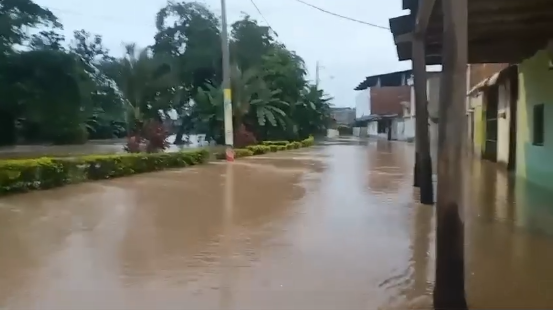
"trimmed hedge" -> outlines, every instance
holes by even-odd
[[[302,147],[306,147],[313,146],[315,142],[313,136],[308,138],[301,141],[290,142],[288,141],[265,141],[258,145],[252,145],[242,149],[235,149],[235,158],[238,158],[256,155],[261,155],[273,152],[289,150],[298,149]],[[225,159],[227,155],[223,152],[215,154],[215,159]]]
[[[97,180],[114,178],[148,172],[158,171],[171,168],[180,168],[204,163],[208,161],[210,154],[209,150],[198,150],[173,153],[163,153],[149,154],[145,153],[129,154],[84,156],[72,158],[48,158],[5,160],[0,160],[0,195],[46,189],[89,180]],[[314,138],[310,137],[304,140],[295,142],[281,141],[267,141],[259,145],[250,146],[244,149],[235,149],[235,157],[238,158],[306,147],[314,145]],[[216,159],[225,159],[225,153],[215,153]]]
[[[286,145],[290,143],[290,141],[283,140],[281,141],[265,141],[261,142],[261,145],[271,146],[272,145]]]
[[[200,164],[206,162],[209,156],[209,151],[204,150],[173,153],[164,153],[148,154],[144,153],[134,154],[106,155],[98,155],[64,159],[46,158],[0,161],[0,195],[11,193],[24,192],[32,190],[52,188],[88,180],[94,180],[107,179],[131,175],[140,173],[157,171],[170,168],[177,168]]]
[[[306,147],[313,146],[315,144],[315,140],[313,136],[310,136],[310,137],[299,142],[300,143],[302,147]]]

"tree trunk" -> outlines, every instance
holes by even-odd
[[[16,129],[15,122],[15,118],[13,114],[9,111],[4,109],[0,111],[0,145],[14,145],[17,141]]]
[[[465,294],[464,263],[464,224],[462,218],[463,168],[462,170],[463,154],[462,148],[466,122],[464,121],[466,93],[467,35],[467,0],[443,0],[444,23],[442,66],[442,80],[440,92],[439,147],[436,249],[436,269],[434,293],[434,309],[456,309],[463,310],[468,308]]]
[[[183,137],[185,133],[185,125],[184,123],[180,123],[182,124],[178,127],[173,144],[178,145],[182,145],[184,144]]]
[[[430,145],[428,127],[428,104],[426,86],[427,88],[426,65],[423,37],[415,36],[412,43],[415,97],[416,132],[418,159],[416,164],[417,174],[417,183],[420,188],[420,201],[422,204],[431,205],[434,203],[434,198],[432,178],[432,162],[430,154]]]

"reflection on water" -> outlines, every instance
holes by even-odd
[[[434,208],[415,203],[418,193],[412,186],[413,145],[378,141],[345,143],[341,142],[307,149],[266,155],[237,161],[229,167],[223,162],[187,169],[147,174],[107,181],[75,185],[53,190],[0,198],[0,308],[19,309],[400,309],[423,309],[429,307],[434,275]],[[471,307],[479,309],[553,308],[553,297],[546,291],[553,279],[546,271],[553,255],[551,195],[521,182],[516,183],[490,163],[468,159],[466,183],[466,237],[467,293]],[[232,169],[233,197],[230,212],[224,198],[227,168]]]
[[[466,229],[466,256],[468,269],[470,273],[467,278],[468,294],[472,307],[509,309],[522,308],[544,309],[553,307],[553,297],[547,291],[547,287],[553,284],[553,277],[547,271],[547,265],[553,258],[553,221],[552,214],[553,194],[520,180],[516,182],[502,170],[498,170],[493,163],[472,160],[471,195],[467,202],[467,213],[471,214]]]

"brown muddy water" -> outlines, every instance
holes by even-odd
[[[409,144],[382,142],[335,144],[241,160],[229,166],[222,162],[187,169],[148,174],[107,181],[75,185],[49,191],[37,192],[0,199],[0,309],[344,309],[423,309],[428,307],[433,284],[434,246],[434,209],[414,202],[417,194],[412,185],[413,146]],[[553,282],[553,274],[547,271],[553,259],[553,218],[551,197],[526,185],[513,186],[506,175],[491,165],[467,160],[466,240],[467,294],[472,309],[553,308],[553,295],[548,292]]]

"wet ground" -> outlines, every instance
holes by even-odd
[[[421,309],[428,306],[433,281],[434,249],[434,207],[415,204],[417,193],[412,187],[413,146],[409,143],[371,142],[333,144],[240,160],[229,166],[222,162],[187,169],[147,174],[114,180],[69,186],[54,190],[0,198],[0,309],[344,309]],[[493,165],[467,160],[467,171],[472,175],[467,181],[466,228],[467,292],[471,307],[477,309],[553,308],[553,296],[548,292],[553,282],[553,273],[548,272],[553,256],[553,219],[550,196],[526,185],[513,186],[505,174],[496,170]]]

